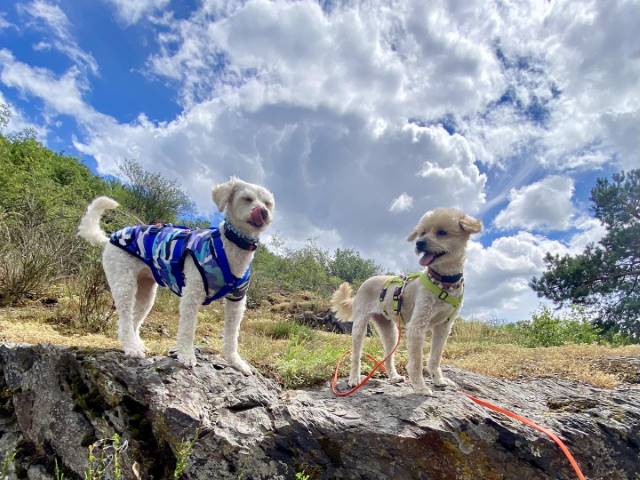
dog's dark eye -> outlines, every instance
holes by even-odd
[[[441,229],[436,232],[437,237],[438,236],[446,236],[447,234],[448,233],[444,230]]]
[[[424,236],[426,232],[427,231],[422,231],[421,233],[420,231],[420,236]]]
[[[267,201],[266,203],[265,201],[265,206],[269,209],[271,209],[273,205],[271,202]]]
[[[244,196],[246,197],[243,197],[243,200],[248,203],[249,203],[253,201],[253,198],[248,196]]]

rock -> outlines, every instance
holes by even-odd
[[[126,447],[122,455],[123,479],[172,479],[178,453],[192,438],[193,444],[182,479],[292,479],[300,471],[315,479],[571,479],[576,478],[557,446],[539,432],[473,404],[455,389],[438,390],[430,397],[415,395],[409,385],[392,385],[376,379],[353,397],[335,398],[326,387],[304,391],[284,391],[272,381],[259,375],[245,377],[212,353],[198,353],[198,366],[187,370],[171,358],[129,359],[114,351],[95,352],[48,346],[0,345],[0,456],[18,445],[16,468],[19,477],[52,474],[54,458],[64,467],[65,479],[81,479],[87,466],[87,446],[118,433]],[[636,479],[640,446],[640,385],[626,385],[613,390],[603,390],[575,382],[547,379],[514,382],[489,378],[456,369],[447,369],[447,374],[465,390],[524,415],[556,432],[568,444],[588,479]],[[139,477],[131,470],[136,463]]]
[[[27,475],[28,480],[54,480],[54,477],[48,473],[43,465],[33,465],[28,468]]]
[[[312,328],[340,334],[351,334],[352,328],[352,322],[344,322],[338,319],[331,310],[327,310],[319,314],[317,314],[311,311],[305,311],[300,314],[295,315],[294,318],[300,324],[308,326]],[[371,329],[369,324],[367,327],[367,336],[371,336]]]

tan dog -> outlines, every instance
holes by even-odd
[[[417,253],[421,254],[420,264],[425,268],[425,273],[449,294],[454,297],[462,297],[463,285],[461,278],[451,283],[446,282],[461,276],[469,236],[482,230],[481,222],[456,209],[440,208],[425,214],[407,238],[411,242],[415,242]],[[407,283],[404,293],[401,311],[403,318],[407,321],[406,334],[409,359],[407,369],[410,381],[417,393],[432,394],[423,377],[423,347],[427,331],[432,330],[432,340],[428,369],[436,386],[455,385],[443,376],[440,366],[443,350],[459,308],[455,308],[425,288],[418,279]],[[397,330],[393,308],[393,292],[388,292],[382,302],[379,295],[390,276],[374,276],[365,281],[352,299],[350,285],[344,282],[332,296],[332,309],[342,321],[352,320],[352,360],[349,383],[355,386],[360,380],[362,347],[369,320],[373,321],[383,344],[386,356],[391,352],[397,340]],[[398,382],[403,380],[396,369],[392,355],[385,363],[390,382]]]

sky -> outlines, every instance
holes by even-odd
[[[193,198],[202,214],[212,214],[211,186],[234,176],[269,187],[276,195],[276,219],[271,230],[291,248],[311,239],[325,249],[354,248],[392,272],[419,270],[418,259],[406,237],[423,213],[439,206],[454,206],[482,220],[486,229],[469,243],[465,268],[465,303],[463,317],[508,321],[527,319],[542,302],[528,286],[529,279],[544,272],[544,253],[574,254],[606,233],[590,211],[589,192],[596,179],[640,164],[640,1],[444,0],[299,1],[137,0],[29,0],[0,3],[0,100],[13,114],[5,134],[31,128],[46,146],[77,157],[100,175],[118,175],[117,162],[134,158],[147,169],[175,179]]]

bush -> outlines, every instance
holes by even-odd
[[[43,294],[51,283],[65,275],[65,269],[79,248],[78,240],[60,228],[60,220],[48,219],[43,207],[34,201],[26,201],[17,213],[0,213],[0,305],[10,305],[20,303],[27,299],[37,298]]]
[[[38,205],[42,210],[40,220],[50,221],[55,220],[60,229],[70,231],[75,229],[80,215],[92,198],[107,192],[107,183],[95,175],[75,158],[55,153],[42,145],[35,139],[27,135],[8,137],[0,135],[0,167],[1,171],[0,192],[0,205],[8,212],[30,213],[23,211],[26,201]]]
[[[362,258],[357,251],[349,249],[337,249],[333,257],[328,263],[328,270],[331,275],[358,286],[368,278],[381,272],[383,268],[378,265],[372,260]]]
[[[280,272],[278,276],[283,285],[290,290],[306,290],[315,292],[325,295],[329,294],[340,284],[340,279],[330,275],[328,267],[329,259],[328,252],[320,248],[312,241],[308,241],[306,245],[302,248],[297,250],[286,250]]]
[[[310,240],[303,248],[295,250],[286,248],[279,256],[264,245],[257,252],[253,264],[253,273],[248,298],[250,307],[260,306],[274,292],[285,294],[302,291],[312,292],[321,296],[328,297],[342,280],[330,274],[328,266],[330,261],[329,253],[320,248]]]
[[[56,313],[56,320],[60,323],[66,323],[81,330],[95,333],[105,331],[115,314],[115,309],[100,259],[100,249],[96,247],[89,247],[79,255],[77,273],[65,283],[65,300]]]
[[[112,182],[111,186],[112,190],[111,194],[125,207],[141,219],[143,223],[154,223],[158,222],[173,223],[181,216],[188,216],[193,214],[195,207],[192,201],[175,180],[168,179],[159,174],[147,171],[139,164],[132,160],[125,160],[120,165],[120,170],[123,176],[127,179],[127,183]]]
[[[587,344],[596,343],[604,340],[600,329],[592,325],[581,310],[577,309],[572,310],[567,318],[556,315],[547,307],[543,306],[538,312],[533,315],[531,320],[503,327],[512,331],[519,344],[529,347],[544,347],[564,345],[568,343],[581,344]]]

